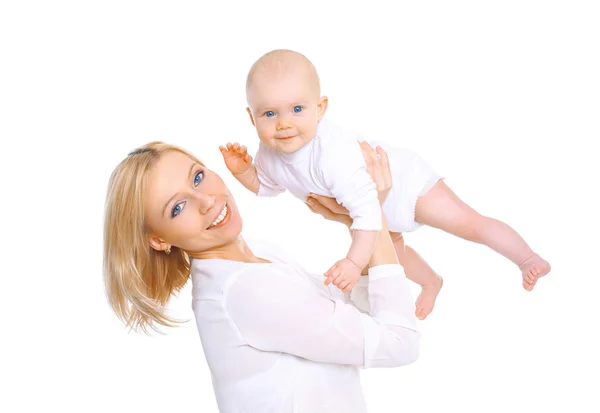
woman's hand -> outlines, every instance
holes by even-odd
[[[359,142],[367,167],[367,171],[371,176],[376,185],[379,196],[380,205],[383,204],[392,186],[392,180],[389,162],[386,152],[381,147],[377,146],[375,150],[365,141]]]
[[[378,146],[375,151],[367,142],[363,141],[359,143],[367,166],[367,170],[375,183],[378,191],[380,204],[383,204],[392,186],[392,181],[388,157],[384,150]],[[342,223],[349,227],[353,224],[347,209],[341,205],[333,198],[319,195],[311,193],[307,199],[306,203],[312,212],[318,213],[326,219]]]
[[[306,203],[311,211],[319,214],[328,220],[339,222],[349,227],[352,225],[353,220],[348,214],[347,209],[342,206],[333,198],[319,195],[311,193],[307,199]]]

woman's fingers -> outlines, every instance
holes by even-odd
[[[307,205],[312,212],[322,215],[324,218],[328,219],[332,219],[333,214],[331,210],[328,209],[321,204],[317,201],[309,197],[306,202]]]
[[[371,176],[376,185],[378,191],[383,191],[391,189],[391,173],[389,167],[389,161],[385,152],[381,147],[377,146],[376,150],[371,147],[367,142],[363,141],[360,144],[367,167],[367,171]]]
[[[325,219],[341,223],[348,226],[352,225],[352,219],[348,215],[335,213],[321,204],[315,199],[309,197],[306,202],[307,205],[311,211],[320,215]]]
[[[371,154],[372,150],[371,146],[365,141],[360,141],[359,143],[363,157],[364,158],[369,175],[373,176],[374,162],[374,160]]]
[[[390,189],[392,186],[392,178],[391,171],[387,154],[380,146],[377,146],[376,149],[378,156],[379,154],[380,162],[381,172],[383,179],[384,189]]]
[[[316,200],[320,204],[331,211],[338,214],[343,214],[348,215],[349,213],[346,208],[337,203],[337,201],[333,198],[320,195],[312,193],[309,194],[309,199],[312,198]]]

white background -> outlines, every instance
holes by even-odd
[[[515,228],[554,268],[530,294],[522,290],[519,271],[509,261],[482,247],[426,227],[405,237],[446,280],[433,315],[420,324],[423,334],[420,360],[404,368],[363,371],[364,388],[371,412],[528,412],[557,411],[598,412],[599,356],[599,248],[598,153],[592,149],[600,136],[600,14],[594,1],[438,1],[371,3],[296,2],[76,1],[2,1],[0,19],[1,257],[0,410],[4,412],[217,412],[210,377],[193,321],[160,337],[126,332],[106,303],[101,275],[103,208],[107,182],[112,169],[130,150],[151,140],[163,140],[189,149],[224,177],[241,207],[246,236],[275,238],[311,269],[322,273],[350,244],[344,229],[315,216],[288,194],[275,199],[256,199],[228,175],[216,146],[230,140],[245,143],[254,153],[258,140],[245,112],[245,76],[254,59],[276,47],[301,51],[315,63],[330,101],[329,115],[342,124],[371,137],[414,149],[436,168],[461,198],[482,213],[503,220]],[[182,319],[192,318],[189,284],[171,304],[171,314]]]

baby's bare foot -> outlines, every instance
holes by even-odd
[[[527,291],[531,291],[534,287],[538,280],[540,278],[550,272],[551,268],[550,264],[545,260],[537,254],[534,255],[518,266],[522,272],[523,286]]]
[[[435,301],[442,287],[443,283],[443,278],[436,274],[432,277],[431,281],[423,285],[422,286],[422,290],[418,297],[416,301],[416,309],[415,313],[416,317],[420,320],[424,320],[432,311],[435,304]]]

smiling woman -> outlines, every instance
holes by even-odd
[[[418,357],[419,335],[407,280],[398,261],[385,221],[377,238],[375,250],[360,284],[347,294],[331,284],[324,286],[323,276],[308,273],[274,245],[254,243],[249,246],[241,236],[242,220],[233,197],[220,177],[191,154],[174,146],[154,141],[133,152],[117,166],[110,179],[106,209],[104,275],[110,303],[117,314],[128,326],[145,330],[175,323],[164,311],[169,297],[192,278],[193,309],[204,352],[212,374],[212,380],[220,411],[231,413],[245,411],[272,413],[303,411],[322,411],[367,412],[360,382],[359,367],[392,367],[412,363]],[[309,203],[313,211],[349,227],[353,224],[347,210],[331,199],[320,197]],[[383,194],[388,194],[390,186],[383,185],[383,159],[378,159],[373,174]],[[365,156],[377,158],[375,151],[367,145]]]
[[[190,258],[212,258],[214,249],[241,232],[241,219],[238,213],[231,213],[236,207],[232,197],[221,178],[194,158],[179,151],[168,151],[159,158],[148,174],[145,190],[144,203],[149,243],[151,247],[157,251],[165,251],[172,247],[185,250]]]
[[[230,220],[232,210],[236,210],[235,202],[219,176],[206,168],[201,161],[183,149],[160,142],[152,142],[134,151],[117,166],[110,179],[105,213],[104,262],[105,285],[110,302],[117,315],[129,326],[135,329],[155,328],[157,323],[169,327],[176,322],[165,314],[165,307],[172,293],[179,291],[189,279],[190,269],[190,257],[205,258],[219,254],[219,248],[211,249],[241,231],[241,219],[238,213],[233,214],[237,219]],[[201,183],[208,191],[196,190]]]

